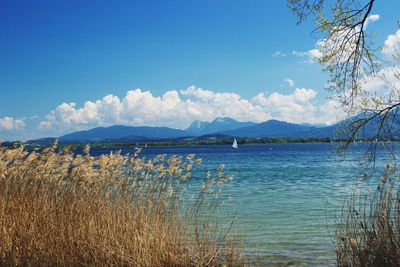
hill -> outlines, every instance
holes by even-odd
[[[130,141],[134,140],[135,141],[139,139],[162,139],[177,138],[186,136],[187,132],[182,130],[174,129],[166,127],[158,127],[142,126],[138,127],[117,125],[119,126],[99,127],[95,128],[85,131],[80,131],[71,133],[60,137],[59,141],[64,143],[81,142],[102,142],[105,140],[110,140],[125,139]]]

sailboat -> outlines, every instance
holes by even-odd
[[[238,147],[236,138],[235,137],[232,145],[233,148],[237,149]]]

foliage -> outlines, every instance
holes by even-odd
[[[377,54],[379,47],[374,44],[373,34],[366,31],[376,0],[339,0],[335,1],[317,0],[288,0],[289,7],[298,17],[300,22],[304,21],[310,15],[315,17],[317,27],[315,31],[323,34],[317,43],[316,49],[321,54],[316,58],[330,75],[329,87],[335,94],[333,99],[339,103],[348,116],[361,115],[348,130],[350,139],[355,136],[361,134],[361,128],[371,121],[378,121],[381,125],[376,134],[376,138],[393,138],[393,125],[398,125],[400,121],[398,114],[400,103],[400,74],[398,66],[400,56],[395,50],[391,60],[382,60]],[[380,88],[369,88],[374,86]]]
[[[304,21],[309,15],[315,15],[317,27],[315,31],[321,31],[323,36],[317,44],[317,48],[321,54],[317,59],[331,75],[330,83],[330,88],[338,93],[336,98],[341,100],[341,102],[351,112],[356,99],[362,91],[360,84],[360,80],[362,75],[374,73],[376,63],[373,54],[374,48],[367,34],[366,29],[368,18],[376,0],[358,1],[360,0],[339,0],[335,1],[313,0],[288,0],[288,4],[290,8],[298,17],[300,22]]]
[[[372,121],[377,126],[375,139],[389,140],[398,135],[400,122],[398,114],[400,105],[400,74],[398,66],[400,61],[399,51],[395,51],[390,62],[379,60],[375,55],[377,50],[366,30],[370,16],[376,0],[339,0],[335,1],[319,0],[288,0],[288,4],[291,9],[298,17],[300,22],[304,21],[309,15],[316,17],[317,31],[322,32],[323,36],[317,43],[317,48],[321,54],[318,60],[330,75],[330,88],[336,93],[334,99],[339,102],[349,117],[353,115],[358,116],[344,132],[348,135],[347,144],[361,134],[367,124]],[[335,243],[337,254],[337,263],[341,266],[400,266],[400,189],[395,166],[388,165],[378,186],[364,197],[363,186],[356,188],[341,216],[341,220],[337,226],[335,237]],[[373,142],[366,155],[367,164],[375,159],[375,151],[377,147],[377,142]],[[372,90],[367,87],[379,80],[379,88]],[[395,152],[391,150],[392,159],[397,160]]]

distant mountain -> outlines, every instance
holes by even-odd
[[[181,130],[164,127],[144,127],[122,126],[100,127],[85,131],[80,131],[71,133],[58,138],[61,143],[94,143],[98,142],[109,143],[116,142],[121,143],[151,141],[210,140],[220,140],[234,137],[251,138],[286,138],[290,139],[299,138],[345,138],[349,136],[345,133],[341,133],[341,130],[348,128],[349,124],[368,116],[364,114],[353,117],[333,125],[319,127],[307,124],[298,124],[275,120],[270,120],[262,123],[244,122],[239,122],[230,118],[217,118],[211,122],[194,121],[187,130]],[[356,138],[368,138],[375,137],[379,130],[380,123],[379,118],[375,118],[360,129]],[[400,137],[400,118],[395,113],[390,123],[392,137]],[[28,141],[29,144],[38,144],[47,145],[53,143],[56,138],[43,138],[40,139]],[[381,138],[386,136],[381,133]]]
[[[345,120],[340,123],[340,125],[342,128],[347,126],[353,122],[359,122],[354,124],[356,125],[364,121],[368,118],[370,118],[368,122],[358,130],[356,138],[375,138],[379,134],[379,138],[385,138],[400,137],[400,109],[396,108],[397,109],[392,110],[386,114],[376,115],[371,112],[362,113],[351,118]],[[382,120],[385,122],[382,125]]]
[[[256,138],[260,137],[281,138],[298,138],[307,137],[312,130],[318,129],[317,127],[308,125],[290,123],[282,121],[274,120],[270,120],[265,122],[253,125],[254,126],[243,127],[238,129],[219,132],[222,134],[239,137],[249,137]]]
[[[217,133],[219,132],[233,130],[245,127],[256,125],[256,123],[252,122],[240,122],[228,117],[218,117],[211,122],[206,122],[197,120],[192,123],[186,130],[188,134],[194,135],[196,136],[205,135],[213,133]]]
[[[197,135],[198,133],[203,132],[206,127],[211,123],[209,122],[197,120],[194,120],[186,130],[188,133]]]
[[[120,139],[124,139],[128,141],[132,140],[136,141],[139,139],[163,139],[176,138],[183,137],[187,135],[186,131],[164,127],[152,127],[144,126],[138,127],[130,126],[126,126],[118,125],[120,126],[100,127],[85,131],[80,131],[71,133],[60,137],[59,141],[64,143],[77,142],[101,142],[105,140],[110,141]]]

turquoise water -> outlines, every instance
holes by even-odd
[[[258,265],[287,266],[326,266],[335,264],[335,254],[330,234],[334,230],[332,226],[335,222],[335,215],[339,215],[344,201],[351,192],[356,178],[360,177],[363,168],[359,165],[359,161],[367,150],[367,146],[360,144],[353,147],[344,158],[336,153],[336,144],[316,143],[300,144],[241,145],[239,149],[234,149],[230,146],[149,147],[142,149],[142,156],[149,158],[157,154],[178,155],[184,155],[194,153],[203,159],[203,163],[192,179],[192,188],[198,188],[201,179],[207,170],[215,170],[219,164],[225,164],[225,173],[234,176],[233,180],[224,186],[223,193],[225,201],[222,211],[222,216],[226,215],[228,221],[236,210],[236,213],[233,231],[242,233],[244,237],[245,252],[251,266],[254,259]],[[385,161],[377,160],[378,169],[383,165]],[[109,150],[97,150],[96,153],[105,153]],[[121,149],[129,153],[132,149]]]

